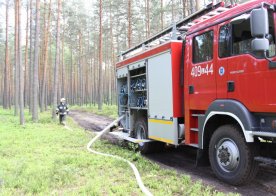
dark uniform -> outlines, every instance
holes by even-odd
[[[66,116],[69,112],[69,110],[67,104],[61,102],[57,107],[56,110],[56,114],[59,114],[59,120],[60,124],[64,124],[64,122],[66,118]]]

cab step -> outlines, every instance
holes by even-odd
[[[276,167],[276,160],[271,158],[259,156],[255,157],[254,156],[254,160],[258,162],[262,163],[266,165],[270,165],[271,166]]]
[[[192,114],[192,117],[204,117],[206,115],[204,114]]]
[[[194,143],[192,143],[187,145],[197,148],[199,147],[199,145]]]
[[[119,139],[125,140],[129,141],[133,143],[142,143],[142,142],[144,143],[149,142],[153,142],[153,140],[145,139],[141,140],[143,139],[138,139],[130,137],[129,134],[130,133],[120,132],[110,132],[111,135],[113,135]]]

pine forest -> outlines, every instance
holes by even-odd
[[[121,0],[100,0],[96,1],[82,0],[0,0],[0,103],[4,109],[14,109],[14,115],[19,115],[20,123],[24,125],[24,112],[30,112],[34,123],[38,121],[40,112],[47,110],[53,110],[53,118],[55,118],[55,107],[61,97],[65,97],[70,105],[97,105],[100,110],[103,104],[112,105],[117,103],[115,73],[115,65],[121,52],[136,45],[167,27],[201,9],[213,1],[203,0]],[[229,4],[238,2],[233,0],[225,2]]]

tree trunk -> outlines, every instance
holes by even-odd
[[[58,87],[59,79],[58,81],[59,71],[59,66],[60,60],[59,56],[60,48],[60,19],[61,11],[62,7],[61,0],[58,0],[58,9],[57,26],[56,43],[56,53],[55,62],[54,79],[54,94],[52,102],[52,117],[55,121],[56,117],[56,116],[55,112],[57,104]]]
[[[19,1],[15,0],[15,44],[14,42],[15,46],[15,69],[14,86],[14,115],[16,116],[18,115],[19,105],[19,75],[18,58],[18,2]]]
[[[30,94],[28,92],[27,94],[28,85],[29,87],[28,75],[29,71],[28,73],[28,40],[29,24],[29,5],[27,1],[27,9],[26,13],[27,17],[26,25],[26,29],[25,46],[25,63],[24,80],[24,106],[26,107],[28,105],[27,100],[29,100],[29,98]]]
[[[191,13],[192,15],[195,11],[195,9],[194,0],[190,0],[190,7]]]
[[[115,51],[113,37],[114,37],[113,32],[113,27],[112,12],[112,6],[110,1],[110,9],[109,7],[110,15],[110,31],[111,47],[111,64],[112,68],[111,70],[113,74],[113,70],[117,69],[115,67]],[[115,77],[111,77],[113,78],[109,81],[113,83],[112,84],[116,82],[113,80],[116,80]],[[112,94],[112,90],[111,93],[111,104],[112,102],[112,96],[113,98]]]
[[[32,40],[33,32],[32,28],[33,26],[33,0],[30,0],[30,43],[29,41],[30,45],[29,62],[29,86],[28,90],[29,96],[29,113],[32,113],[33,103],[33,94],[32,96],[33,90],[33,58],[33,38]]]
[[[97,101],[98,103],[98,90],[97,86],[98,88],[97,84],[98,86],[97,81],[97,77],[98,69],[97,62],[96,60],[98,55],[97,54],[97,50],[94,50],[94,55],[92,56],[94,56],[93,60],[94,58],[93,63],[94,75],[93,79],[94,77],[93,85],[94,83],[93,88],[93,90],[94,94],[93,92],[94,98],[93,97],[94,102],[94,106]],[[96,43],[96,38],[94,38],[95,41],[94,42]]]
[[[161,30],[163,30],[164,26],[164,18],[163,14],[164,16],[163,5],[163,0],[161,0],[160,5],[161,3],[160,14],[160,18],[161,26]]]
[[[174,7],[174,0],[171,0],[172,6],[171,10],[172,16],[172,22],[175,22],[175,18]]]
[[[131,8],[132,0],[128,0],[128,48],[130,48],[132,44],[132,15]]]
[[[146,37],[147,39],[150,35],[150,23],[149,8],[149,0],[146,0],[146,4],[145,8],[146,6],[145,12],[146,10]]]
[[[81,105],[82,105],[82,80],[83,82],[82,73],[82,67],[81,63],[82,49],[82,34],[83,33],[79,32],[79,49],[78,64],[78,81],[77,79],[78,84],[77,88],[78,100],[78,104]]]
[[[201,6],[200,5],[200,0],[196,0],[196,11],[200,10]]]
[[[62,69],[61,67],[62,72],[62,76],[61,89],[61,95],[62,97],[66,97],[65,94],[66,85],[65,80],[66,82],[65,77],[65,71],[66,73],[64,62],[64,38],[65,40],[64,34],[65,30],[63,28],[62,39],[62,44],[61,53],[62,53],[61,57],[61,61]]]
[[[45,107],[46,107],[45,110],[47,110],[48,105],[52,104],[53,94],[53,77],[54,79],[53,73],[53,69],[48,69],[48,73],[47,88],[48,91],[47,92],[48,98],[47,96]],[[50,47],[49,50],[49,65],[52,65],[53,60],[52,55],[53,57],[52,52],[52,47]],[[52,45],[52,38],[53,37],[49,36],[49,45]]]
[[[17,4],[18,8],[17,7],[18,13],[18,58],[19,76],[19,100],[20,118],[20,124],[23,125],[24,125],[25,121],[24,116],[24,74],[22,60],[21,42],[21,0],[17,0]]]
[[[4,76],[4,84],[3,101],[3,108],[6,109],[8,108],[9,92],[8,87],[9,89],[8,84],[9,83],[8,81],[9,77],[8,79],[9,61],[9,43],[8,45],[9,39],[9,33],[8,35],[9,27],[9,13],[8,15],[9,7],[9,0],[6,0],[6,33],[5,50],[5,59]]]
[[[33,77],[33,96],[33,101],[32,116],[32,120],[35,122],[39,121],[38,120],[38,94],[39,82],[38,77],[39,51],[39,42],[40,24],[40,0],[36,0],[36,20],[35,37],[35,41],[34,54],[34,58]]]
[[[186,16],[186,0],[182,0],[182,10],[183,18],[187,17]]]
[[[99,78],[98,83],[99,81],[98,87],[99,91],[98,89],[99,94],[98,99],[98,109],[101,110],[102,110],[103,101],[103,97],[102,92],[103,94],[102,82],[103,78],[102,73],[102,0],[100,0],[99,3],[100,8],[99,11],[99,23],[100,27],[99,36]]]
[[[47,23],[45,19],[44,30],[45,35],[44,50],[45,54],[44,58],[44,62],[43,79],[42,85],[41,106],[41,112],[43,112],[45,108],[46,111],[46,104],[47,106],[46,99],[46,90],[47,76],[48,58],[48,41],[50,25],[51,13],[51,0],[50,0],[48,10],[48,12]],[[46,7],[46,4],[45,5]]]
[[[70,84],[70,103],[72,104],[74,103],[73,98],[73,80],[74,82],[73,77],[73,50],[72,45],[71,43],[70,50],[71,61],[70,64],[71,62],[70,69],[70,80],[69,78]]]

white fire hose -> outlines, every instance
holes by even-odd
[[[152,194],[144,185],[138,170],[134,164],[127,160],[123,158],[116,155],[114,155],[98,152],[94,150],[92,150],[92,146],[101,136],[111,130],[109,129],[116,124],[118,122],[124,118],[125,116],[123,115],[114,121],[110,124],[98,134],[87,144],[87,150],[92,153],[100,155],[114,158],[120,160],[129,164],[133,171],[135,175],[136,179],[137,182],[139,187],[144,194],[148,196],[152,196]]]

